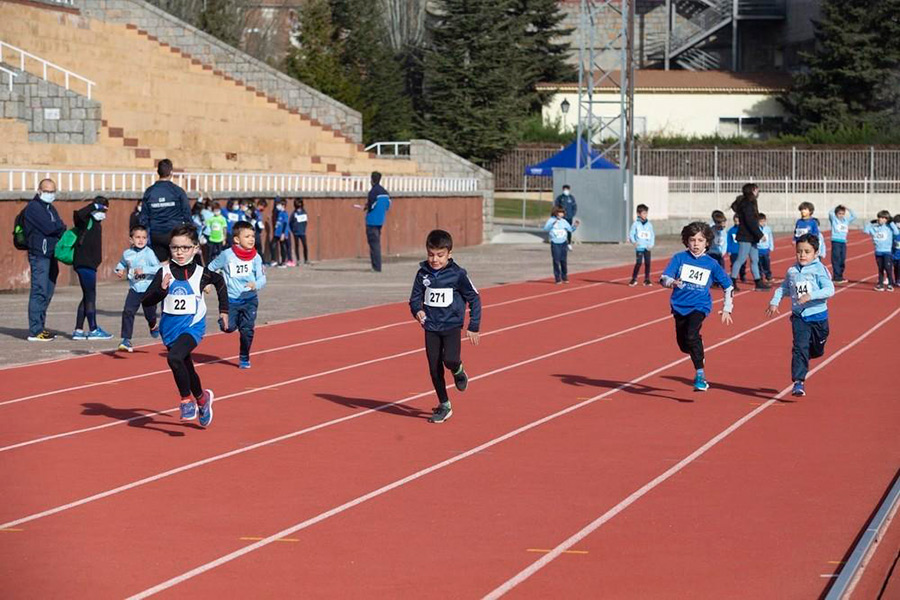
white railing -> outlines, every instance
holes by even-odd
[[[408,159],[410,156],[410,142],[378,142],[370,145],[365,148],[365,152],[374,152],[378,157],[395,158],[403,158]]]
[[[370,176],[333,176],[313,174],[229,173],[177,173],[173,174],[173,181],[188,191],[203,191],[209,194],[224,193],[245,193],[258,194],[271,193],[287,195],[314,192],[367,192],[370,187]],[[142,192],[157,179],[156,173],[147,171],[84,171],[64,170],[0,169],[0,191],[25,192],[36,190],[40,181],[45,178],[53,179],[61,192],[130,193]],[[474,178],[458,178],[411,176],[385,176],[382,181],[383,186],[392,192],[446,193],[451,192],[471,193],[479,191],[478,180]]]
[[[11,94],[13,87],[14,79],[17,75],[16,73],[1,66],[0,67],[0,72],[5,73],[8,77],[8,87]]]
[[[4,50],[6,50],[18,53],[18,60],[20,71],[26,71],[26,57],[41,64],[41,77],[48,82],[48,73],[54,70],[60,72],[64,78],[64,86],[66,90],[70,90],[70,81],[73,79],[83,82],[86,86],[86,95],[89,100],[92,96],[92,90],[96,83],[84,77],[10,44],[0,41],[0,62],[7,62],[13,65],[12,61],[4,59]]]

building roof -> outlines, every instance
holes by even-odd
[[[790,86],[791,78],[789,73],[774,72],[756,73],[739,73],[724,71],[649,70],[635,70],[635,91],[649,93],[763,93],[774,94],[784,92]],[[547,91],[578,92],[578,83],[538,83],[537,89]],[[614,71],[597,85],[601,89],[618,87],[619,71]]]

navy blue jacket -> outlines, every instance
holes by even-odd
[[[183,189],[170,181],[157,181],[146,190],[143,196],[140,217],[140,224],[146,227],[153,234],[166,234],[179,225],[192,223],[191,209],[187,195]]]
[[[463,327],[466,304],[470,307],[469,331],[478,332],[480,327],[481,311],[481,300],[478,292],[469,279],[466,271],[451,259],[444,268],[436,272],[431,269],[426,261],[422,262],[415,278],[409,303],[411,312],[414,317],[422,309],[426,314],[424,328],[428,331],[444,331]]]
[[[562,207],[565,211],[565,219],[571,223],[577,213],[577,203],[573,195],[569,194],[568,198],[565,194],[561,194],[554,200],[554,207]]]
[[[305,236],[308,223],[308,215],[304,209],[296,209],[291,215],[290,223],[291,225],[291,232],[296,236]]]
[[[58,213],[52,204],[41,201],[38,194],[26,205],[24,217],[25,222],[24,229],[28,245],[28,254],[53,258],[55,246],[67,228],[60,218]]]

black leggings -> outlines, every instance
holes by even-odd
[[[461,365],[461,328],[437,332],[425,331],[425,342],[426,354],[431,378],[438,398],[441,403],[449,402],[444,375],[444,367],[455,373]]]
[[[270,261],[275,263],[277,259],[277,264],[281,265],[288,261],[292,260],[290,246],[290,242],[289,242],[286,233],[284,241],[274,236],[270,244]]]
[[[200,380],[195,370],[191,356],[191,352],[197,347],[197,341],[189,334],[181,334],[168,348],[167,362],[173,373],[177,387],[182,398],[188,398],[192,396],[199,399],[203,392]]]
[[[682,315],[676,312],[672,312],[675,320],[676,338],[680,350],[690,355],[695,369],[700,369],[704,367],[704,351],[702,339],[700,332],[701,327],[706,315],[699,311],[693,311],[686,315]]]
[[[96,314],[96,283],[97,271],[88,267],[76,267],[76,272],[78,276],[83,295],[77,309],[76,326],[76,330],[82,330],[86,317],[91,331],[97,329]]]
[[[637,280],[637,279],[642,261],[644,262],[645,270],[645,281],[650,281],[651,263],[651,252],[649,249],[642,251],[636,252],[636,260],[632,276],[632,280]]]
[[[888,254],[876,254],[875,257],[878,268],[878,285],[882,285],[886,275],[889,286],[895,286],[895,281],[892,255]]]
[[[294,242],[294,254],[296,255],[296,259],[299,263],[300,258],[299,245],[302,242],[303,254],[303,260],[305,263],[308,262],[308,252],[307,239],[305,234],[300,236],[295,235],[293,236]]]

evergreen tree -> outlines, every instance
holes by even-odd
[[[242,20],[240,3],[235,0],[206,0],[199,11],[197,27],[209,34],[236,48],[240,41]]]
[[[781,100],[791,113],[790,128],[799,133],[804,133],[814,128],[829,130],[864,127],[877,121],[884,106],[882,85],[890,77],[890,70],[886,57],[892,53],[885,49],[884,44],[889,44],[896,48],[899,41],[895,35],[893,40],[885,39],[883,23],[874,22],[874,16],[881,12],[875,8],[885,0],[824,0],[822,7],[822,19],[814,22],[817,48],[813,53],[804,55],[808,68],[795,76],[792,90]]]
[[[526,86],[522,71],[523,60],[520,43],[521,23],[511,15],[512,0],[441,0],[434,14],[436,25],[431,27],[432,44],[425,53],[424,80],[426,111],[422,116],[424,133],[433,141],[464,157],[483,165],[515,144],[517,131],[527,112],[528,100],[519,93]]]
[[[360,86],[358,82],[347,76],[341,61],[343,42],[339,37],[332,22],[331,8],[328,0],[311,0],[304,5],[299,14],[300,28],[297,38],[299,48],[293,48],[285,61],[285,72],[319,91],[353,108],[359,107],[361,94]]]
[[[518,20],[522,36],[521,47],[523,54],[523,75],[525,79],[522,93],[529,97],[530,110],[539,114],[543,105],[547,103],[553,94],[536,91],[536,84],[542,82],[563,82],[574,81],[577,77],[577,72],[574,66],[566,61],[570,51],[570,43],[561,40],[571,35],[574,29],[561,27],[566,15],[560,8],[557,0],[514,0],[511,4],[511,16]]]

